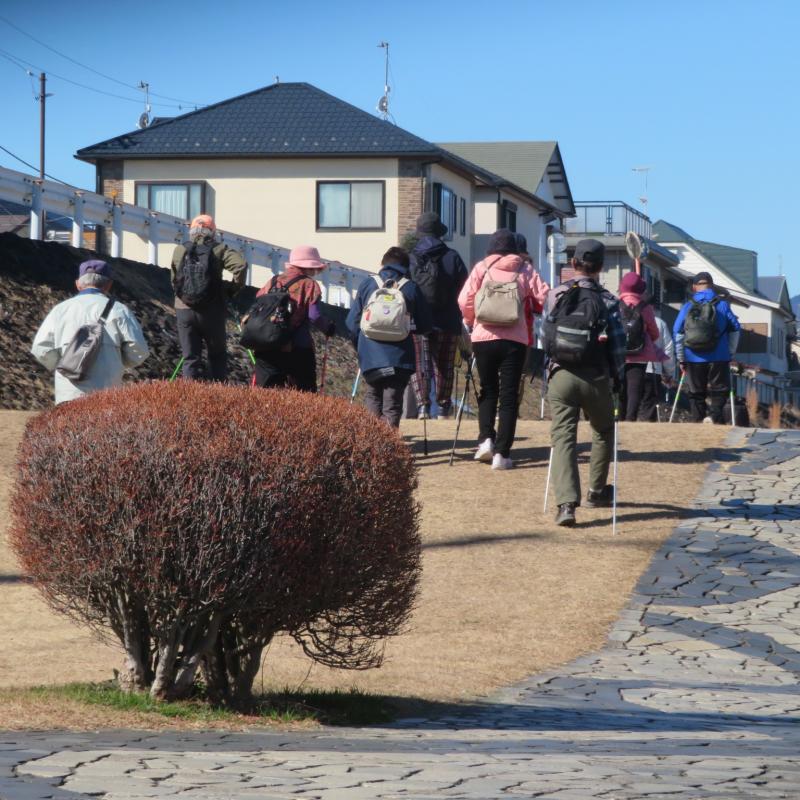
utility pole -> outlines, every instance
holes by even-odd
[[[40,92],[38,98],[40,102],[40,179],[44,180],[45,176],[45,130],[46,108],[46,99],[49,96],[46,92],[46,76],[43,71],[40,75]]]

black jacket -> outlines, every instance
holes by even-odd
[[[439,239],[431,236],[424,236],[411,251],[412,271],[416,260],[438,259],[439,265],[439,280],[444,282],[443,293],[447,301],[442,305],[431,309],[434,330],[440,330],[459,334],[462,330],[462,316],[458,304],[458,296],[468,276],[468,271],[458,252],[450,248]]]

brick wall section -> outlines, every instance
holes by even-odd
[[[115,198],[119,201],[123,201],[123,161],[118,159],[113,161],[102,161],[97,164],[98,178],[98,192],[105,196]],[[111,227],[98,226],[97,253],[111,253]]]
[[[399,243],[403,243],[404,236],[415,231],[416,219],[423,211],[423,171],[421,162],[408,159],[399,159],[398,231],[399,235]]]

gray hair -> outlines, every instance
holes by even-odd
[[[95,288],[103,290],[112,284],[112,280],[106,276],[91,272],[88,272],[78,278],[77,283],[78,289],[81,290],[88,288]]]

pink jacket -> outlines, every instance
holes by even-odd
[[[659,338],[659,330],[656,323],[654,310],[652,304],[648,303],[640,309],[645,329],[645,347],[640,353],[626,355],[626,363],[637,363],[658,362],[666,360],[664,352],[656,346],[656,342]],[[642,299],[641,295],[629,292],[621,292],[619,296],[621,302],[629,306],[636,306]]]
[[[533,315],[541,312],[549,288],[534,269],[530,262],[524,262],[520,256],[512,254],[500,256],[495,254],[488,256],[473,268],[459,295],[458,301],[465,323],[472,328],[471,338],[472,342],[499,340],[503,339],[519,342],[529,346],[532,342],[532,331]],[[516,277],[525,306],[525,316],[513,326],[485,325],[475,320],[474,299],[489,268],[492,279],[500,281],[510,281],[514,272],[518,273]]]

